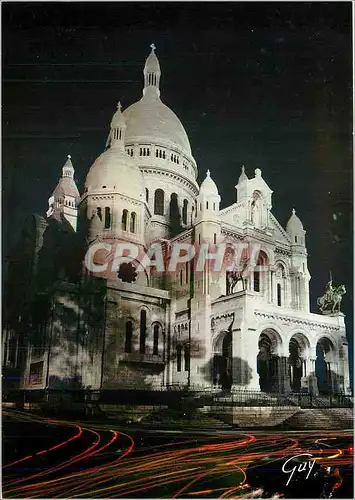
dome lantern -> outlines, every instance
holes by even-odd
[[[151,91],[155,92],[160,97],[159,83],[161,74],[159,62],[157,57],[155,53],[156,48],[153,42],[150,46],[152,50],[147,59],[145,65],[143,73],[144,73],[144,84],[143,95],[145,95],[147,91]]]
[[[118,102],[117,109],[111,121],[110,128],[110,132],[109,137],[107,142],[107,146],[114,148],[124,149],[125,134],[126,126],[126,122],[124,116],[122,112],[122,107],[120,102]]]
[[[249,179],[248,178],[245,172],[245,168],[243,164],[241,168],[242,171],[239,177],[238,184],[240,184],[245,181]]]

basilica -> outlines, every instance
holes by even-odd
[[[307,261],[306,232],[293,206],[285,229],[277,220],[272,211],[272,190],[267,183],[267,172],[243,168],[230,176],[236,190],[235,203],[224,208],[212,173],[199,166],[203,179],[200,186],[197,181],[198,170],[185,129],[177,116],[161,99],[160,66],[153,44],[143,69],[144,80],[142,97],[124,110],[119,103],[112,118],[105,148],[88,170],[85,183],[79,190],[75,182],[72,159],[68,155],[59,181],[50,198],[46,216],[32,215],[26,221],[18,247],[8,264],[8,282],[4,299],[3,363],[9,387],[34,391],[77,388],[97,390],[130,389],[165,390],[172,387],[259,391],[267,393],[350,393],[348,347],[343,313],[339,309],[323,307],[318,314],[310,312],[309,284],[311,277]],[[143,252],[158,242],[167,254],[178,244],[182,247],[223,244],[232,251],[238,244],[257,245],[256,266],[234,280],[230,271],[212,272],[209,266],[197,271],[192,261],[179,264],[173,271],[159,272],[152,266],[138,273],[135,261],[117,268],[104,265],[108,252],[98,250],[94,255],[95,273],[85,265],[85,256],[93,245],[130,243]]]

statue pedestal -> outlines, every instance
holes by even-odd
[[[322,315],[324,315],[332,317],[345,317],[345,314],[339,311],[340,312],[333,312],[330,310],[324,310],[326,311],[322,311]]]

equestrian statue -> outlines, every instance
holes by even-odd
[[[330,279],[327,284],[325,294],[317,299],[317,303],[322,313],[326,314],[327,313],[332,312],[330,313],[340,312],[340,306],[343,296],[346,292],[345,286],[341,285],[337,287],[333,286],[332,279],[330,275]]]

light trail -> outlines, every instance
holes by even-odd
[[[353,445],[351,432],[322,433],[297,432],[297,439],[289,432],[249,433],[237,432],[229,434],[199,434],[186,440],[186,434],[193,434],[193,430],[174,437],[174,442],[160,443],[172,436],[162,433],[149,433],[143,438],[147,445],[135,443],[132,436],[111,425],[100,423],[84,423],[50,419],[18,412],[7,412],[11,417],[23,422],[31,422],[76,427],[77,431],[71,438],[9,463],[4,470],[3,493],[6,498],[87,498],[156,497],[174,498],[185,497],[233,498],[252,494],[246,482],[246,468],[265,456],[276,458],[306,451],[312,454],[320,464],[332,461],[332,465],[352,464],[352,456],[343,453],[339,440],[345,441],[347,446]],[[22,462],[31,463],[38,454],[45,458],[53,455],[52,461],[58,452],[59,459],[40,472],[15,479],[11,477],[7,479],[7,471],[13,474],[12,465]],[[109,460],[119,447],[119,457]],[[76,442],[86,449],[75,451]],[[83,470],[71,470],[74,464]],[[325,446],[326,450],[320,450],[318,445]],[[161,440],[156,445],[152,444],[156,439]],[[67,449],[69,456],[64,457]],[[332,444],[326,445],[327,440]]]

